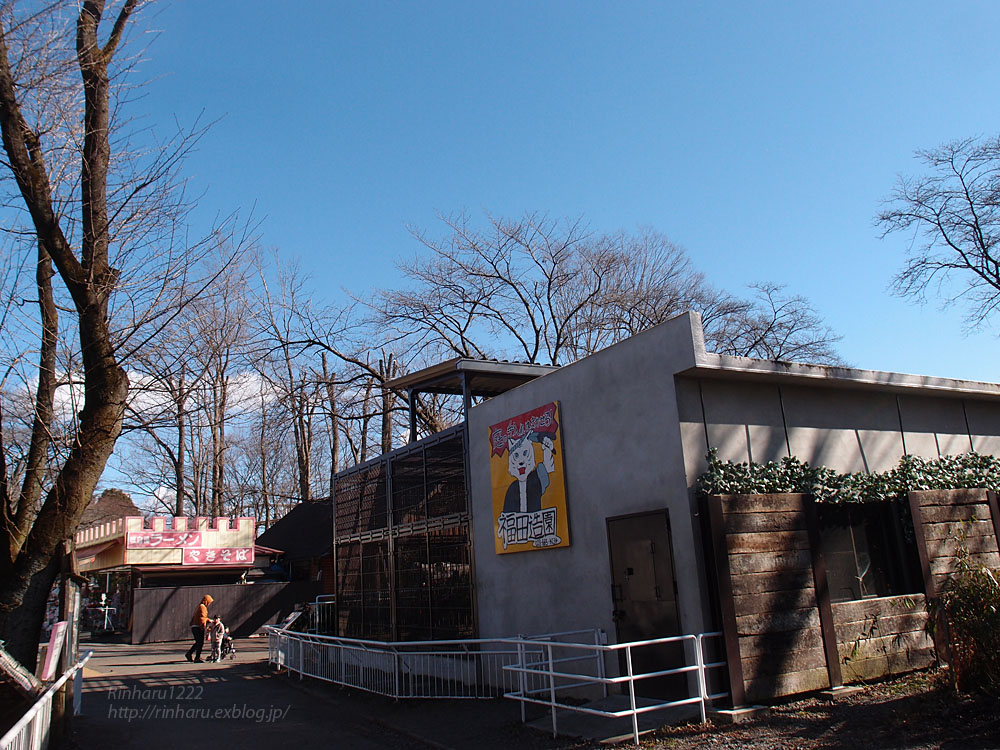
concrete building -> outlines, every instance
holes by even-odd
[[[1000,455],[1000,385],[845,368],[815,366],[714,355],[706,352],[699,315],[687,313],[565,367],[547,368],[455,360],[395,381],[399,389],[465,394],[467,422],[338,475],[335,497],[334,539],[340,635],[388,640],[543,633],[600,627],[618,642],[719,629],[717,593],[704,546],[705,529],[694,487],[712,447],[726,460],[765,462],[789,455],[842,472],[885,471],[906,454],[935,457],[971,451]]]

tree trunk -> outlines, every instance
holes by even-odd
[[[226,377],[221,377],[216,383],[213,395],[212,446],[212,477],[211,512],[214,517],[222,516],[224,509],[224,486],[225,478],[224,465],[225,443],[225,425],[228,388],[228,381]]]
[[[25,590],[20,604],[9,611],[0,610],[0,631],[4,636],[6,650],[30,671],[34,672],[36,667],[39,636],[45,617],[48,598],[60,569],[59,557],[53,555],[48,564],[32,575]]]
[[[323,382],[325,387],[328,405],[330,437],[330,461],[329,484],[329,497],[333,499],[335,490],[335,478],[338,471],[340,443],[338,410],[335,385],[332,372],[328,372],[326,354],[324,351],[321,356]]]
[[[21,112],[9,61],[5,32],[0,33],[0,124],[7,160],[33,222],[40,246],[48,252],[73,301],[78,318],[79,340],[84,372],[84,404],[77,424],[75,441],[13,563],[0,559],[0,637],[7,641],[7,649],[27,666],[35,665],[39,629],[44,616],[46,599],[60,565],[54,554],[60,542],[71,537],[90,499],[121,431],[129,379],[116,360],[108,319],[108,301],[119,274],[108,265],[107,175],[109,162],[109,88],[107,68],[136,1],[126,0],[109,40],[102,50],[96,36],[104,4],[96,0],[83,3],[77,21],[77,57],[84,85],[84,137],[80,183],[81,228],[79,258],[63,233],[55,207],[38,135],[32,131]]]
[[[176,415],[177,447],[174,463],[176,496],[174,512],[177,517],[185,517],[185,457],[186,453],[185,414],[185,408],[186,400],[184,370],[182,368],[179,378],[176,403],[177,409]]]
[[[338,471],[340,443],[338,410],[336,401],[335,390],[332,383],[327,381],[327,391],[329,403],[330,425],[330,459],[329,496],[332,498],[334,494],[335,482],[335,478]]]
[[[267,408],[263,387],[261,393],[261,415],[259,441],[261,476],[261,495],[264,506],[264,529],[270,528],[271,490],[268,479],[267,442]]]
[[[3,536],[9,547],[6,558],[13,562],[27,537],[33,515],[42,494],[42,484],[48,465],[48,452],[50,448],[56,386],[56,364],[58,328],[58,312],[54,301],[51,280],[54,274],[51,259],[43,243],[38,241],[38,266],[36,272],[36,284],[39,296],[39,307],[42,331],[39,358],[38,383],[35,396],[35,411],[24,477],[10,533]]]
[[[381,415],[382,419],[381,438],[381,447],[382,455],[391,452],[393,443],[392,437],[392,410],[396,395],[384,384],[392,378],[395,370],[395,362],[393,354],[389,353],[387,357],[383,358],[379,363],[380,378],[382,383],[381,390]]]
[[[304,375],[297,391],[292,394],[293,414],[295,429],[296,452],[298,472],[300,501],[307,502],[311,499],[311,447],[312,433],[309,416],[309,406]]]
[[[368,458],[368,434],[370,421],[372,416],[371,403],[374,378],[370,377],[366,379],[366,386],[363,400],[360,441],[360,463],[364,463]]]

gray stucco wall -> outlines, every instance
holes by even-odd
[[[696,317],[683,316],[472,408],[469,419],[471,493],[480,635],[484,638],[601,627],[615,640],[606,518],[668,508],[671,523],[682,629],[686,632],[702,632],[701,576],[691,541],[698,535],[684,472],[673,372],[694,365],[694,340],[701,330]],[[499,555],[494,552],[488,431],[491,425],[553,401],[559,401],[571,547]]]
[[[988,397],[911,394],[827,384],[812,386],[725,380],[693,374],[677,378],[678,412],[680,416],[689,486],[706,467],[705,455],[709,446],[718,449],[721,459],[742,462],[750,460],[758,462],[777,461],[790,454],[814,465],[826,466],[841,472],[881,472],[895,467],[904,452],[930,459],[971,451],[1000,454],[1000,404]]]

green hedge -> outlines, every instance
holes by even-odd
[[[785,458],[778,462],[758,463],[736,463],[719,459],[717,448],[708,452],[708,468],[697,480],[697,490],[700,495],[794,493],[812,494],[817,501],[834,503],[883,501],[903,497],[911,490],[936,490],[970,488],[984,488],[1000,492],[1000,458],[973,452],[929,460],[905,454],[896,467],[884,473],[855,473],[841,474],[825,467],[814,467],[794,457]]]

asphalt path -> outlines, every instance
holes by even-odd
[[[266,638],[237,641],[237,658],[219,663],[190,664],[183,658],[187,643],[147,644],[84,644],[80,650],[93,649],[95,653],[85,670],[82,712],[74,721],[74,741],[79,750],[102,750],[109,747],[173,750],[192,747],[235,748],[239,750],[261,750],[274,747],[383,748],[454,750],[461,748],[563,748],[579,746],[568,738],[555,739],[520,724],[517,706],[506,700],[400,702],[274,672],[268,667]]]

